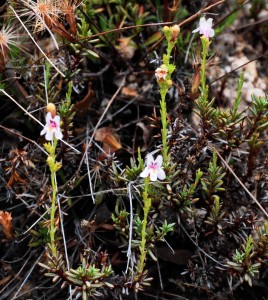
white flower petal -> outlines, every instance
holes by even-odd
[[[163,158],[162,155],[158,155],[155,161],[156,164],[159,169],[161,167],[163,162]]]
[[[47,131],[47,128],[46,125],[40,133],[40,135],[44,135]]]
[[[56,126],[60,126],[60,116],[57,115],[55,116],[53,121],[58,125]]]
[[[209,37],[214,37],[215,33],[215,32],[212,28],[209,33]]]
[[[52,118],[52,116],[50,112],[48,112],[46,116],[46,124],[48,124]]]
[[[201,26],[199,31],[200,35],[204,35],[204,27],[201,28]]]
[[[153,163],[154,163],[154,159],[152,155],[153,154],[148,153],[150,154],[147,154],[146,159],[146,165],[148,166]]]
[[[149,176],[149,169],[147,167],[140,173],[140,177],[145,178]]]
[[[61,133],[60,129],[59,129],[55,131],[55,137],[59,140],[61,140],[63,138],[63,134]]]
[[[212,27],[212,24],[213,20],[214,19],[210,18],[206,21],[208,26],[211,27]]]
[[[156,181],[157,179],[157,172],[152,172],[151,170],[150,175],[150,180],[152,181]]]
[[[200,30],[199,26],[198,28],[192,31],[192,33],[195,33],[200,31]]]
[[[49,129],[46,133],[45,138],[47,141],[52,141],[53,139],[53,132],[50,132]]]
[[[163,180],[167,177],[166,176],[165,171],[161,168],[159,168],[157,174],[158,179]]]
[[[199,23],[200,27],[204,25],[204,23],[205,25],[207,21],[206,21],[205,17],[201,17],[199,21]]]

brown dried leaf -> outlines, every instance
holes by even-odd
[[[88,84],[88,91],[84,98],[75,104],[74,109],[79,116],[82,116],[88,113],[90,106],[92,102],[95,102],[95,94],[93,89],[92,88],[92,84],[90,81]]]
[[[7,239],[12,239],[13,235],[12,230],[12,222],[11,224],[12,218],[11,213],[2,211],[0,211],[0,224],[1,224],[3,228],[2,227],[3,232],[5,235]]]
[[[13,276],[9,275],[0,280],[0,286],[3,285],[7,284],[8,281],[9,283],[9,281],[12,277]]]
[[[66,20],[68,23],[70,27],[70,29],[69,29],[72,35],[76,36],[77,32],[77,26],[75,16],[75,11],[76,5],[75,5],[77,1],[73,3],[68,0],[62,0],[61,3],[61,8],[64,14],[65,14]]]
[[[11,187],[12,186],[14,181],[16,182],[20,182],[20,183],[24,184],[28,183],[22,178],[21,178],[17,171],[13,171],[13,172],[7,184],[8,187]]]
[[[123,87],[122,89],[122,93],[124,96],[128,96],[133,97],[137,96],[137,94],[138,94],[136,89],[131,88],[127,87]]]
[[[122,146],[117,136],[114,131],[111,127],[104,127],[97,129],[97,130],[94,136],[94,138],[95,140],[101,142],[103,145],[103,150],[107,153],[113,153],[117,150],[122,148]]]

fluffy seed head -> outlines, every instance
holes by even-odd
[[[7,55],[11,45],[15,46],[19,46],[18,39],[19,34],[15,33],[15,27],[10,25],[6,25],[8,26],[3,26],[1,30],[0,31],[0,47],[1,55],[5,60],[7,57]]]
[[[45,24],[49,28],[51,28],[52,24],[59,18],[60,10],[59,0],[39,0],[35,1],[31,0],[22,0],[22,1],[24,8],[20,10],[20,16],[28,16],[28,21],[33,23],[34,31],[35,32],[39,32],[45,29]]]

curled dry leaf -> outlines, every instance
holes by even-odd
[[[0,223],[2,226],[2,230],[5,235],[7,239],[12,239],[13,235],[12,230],[12,222],[11,224],[12,218],[11,213],[2,211],[0,211]]]
[[[113,153],[117,150],[122,148],[122,146],[120,142],[118,137],[114,131],[111,127],[104,127],[97,129],[97,131],[95,132],[94,139],[97,141],[102,143],[103,150],[107,153]]]

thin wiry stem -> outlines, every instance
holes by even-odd
[[[37,119],[32,115],[22,106],[12,97],[4,90],[2,89],[0,89],[0,92],[4,93],[9,99],[10,99],[22,110],[31,118],[43,127],[45,126]]]
[[[96,192],[93,193],[93,195],[100,195],[108,193],[112,193],[116,194],[118,192],[123,192],[123,191],[127,192],[127,187],[125,188],[113,188],[102,191]],[[59,195],[62,197],[68,199],[75,199],[83,197],[88,197],[92,195],[90,192],[89,194],[84,194],[76,196],[65,196],[62,194]],[[136,188],[144,187],[144,184],[138,184],[140,185],[132,186]],[[161,181],[164,183],[168,183],[169,182],[165,182]]]
[[[7,299],[8,299],[7,296],[13,291],[14,287],[13,285],[13,288],[9,288],[9,291],[4,294],[3,293],[5,289],[10,286],[12,282],[16,280],[20,275],[21,273],[27,265],[33,255],[33,252],[30,252],[30,254],[28,258],[26,258],[26,260],[20,269],[16,274],[9,282],[5,283],[4,287],[0,290],[0,296],[1,294],[0,300]],[[26,255],[28,252],[27,250],[27,252]],[[6,260],[5,262],[7,262]]]
[[[222,156],[220,154],[215,147],[211,146],[210,146],[217,154],[218,156],[226,167],[230,172],[236,179],[241,186],[250,197],[258,206],[264,214],[268,217],[268,213],[267,212],[259,202],[246,187],[238,177],[235,173],[229,166]]]
[[[118,94],[124,85],[125,83],[125,75],[120,85],[115,93],[109,101],[101,117],[100,117],[98,122],[94,128],[93,132],[88,142],[88,137],[85,139],[87,140],[86,145],[85,151],[82,158],[81,162],[83,162],[85,158],[86,156],[87,158],[87,154],[89,147],[89,146],[92,142],[96,132],[102,121],[107,112]],[[94,194],[92,190],[90,194],[92,198],[93,193]],[[89,176],[89,179],[91,183],[91,180]],[[89,175],[90,176],[90,172],[88,172]],[[87,159],[86,159],[87,161],[89,160]]]
[[[44,154],[48,155],[48,153],[38,144],[34,141],[17,132],[2,125],[0,125],[0,129],[1,128],[17,136],[30,142],[31,143],[32,143],[44,153]]]
[[[218,261],[208,254],[201,248],[199,246],[192,238],[188,233],[187,231],[182,224],[179,219],[179,215],[177,215],[178,223],[180,227],[181,227],[184,232],[188,237],[192,243],[196,246],[199,251],[201,252],[207,257],[213,261],[217,264],[221,266],[221,267],[225,269],[226,267],[227,266],[223,264]]]
[[[35,262],[32,265],[30,269],[22,282],[20,286],[16,292],[12,299],[13,300],[17,299],[17,296],[18,294],[21,290],[31,274],[34,269],[36,265],[39,261],[43,255],[45,253],[43,252],[42,252]]]
[[[95,199],[93,194],[93,190],[91,176],[89,165],[89,162],[88,153],[87,149],[86,149],[85,154],[86,163],[88,176],[89,184],[91,195],[92,200],[95,205]],[[85,147],[88,148],[88,142],[89,144],[88,137],[88,123],[87,126],[87,130],[86,143],[87,147]]]
[[[42,219],[44,219],[44,217],[47,213],[47,211],[45,211],[31,226],[25,231],[22,233],[24,235],[30,231],[37,223],[40,223],[38,222]]]
[[[43,66],[44,76],[45,93],[45,96],[47,105],[49,104],[48,95],[48,88],[47,88],[48,86],[46,72],[46,66]]]

